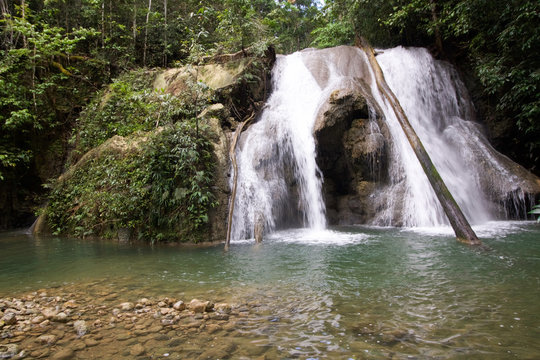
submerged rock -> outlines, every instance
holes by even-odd
[[[137,345],[132,346],[130,350],[130,355],[134,356],[138,356],[143,355],[146,351],[146,350],[143,345],[139,344],[135,344]]]
[[[16,356],[18,352],[18,345],[16,344],[11,344],[1,345],[0,343],[0,359],[8,359]]]
[[[193,299],[189,304],[188,308],[192,311],[196,313],[201,313],[212,310],[214,306],[210,301],[202,301],[197,299]]]
[[[4,315],[1,320],[6,325],[13,325],[17,323],[17,317],[15,313],[11,312],[9,312]]]
[[[79,337],[84,336],[87,332],[88,330],[86,322],[83,320],[78,320],[74,322],[73,326],[75,330],[75,331]]]

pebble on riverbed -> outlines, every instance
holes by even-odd
[[[224,332],[234,327],[236,317],[240,315],[240,307],[225,303],[215,304],[208,300],[194,299],[186,303],[181,300],[170,298],[153,299],[141,298],[137,302],[121,301],[120,297],[110,293],[104,295],[108,300],[98,297],[89,297],[84,293],[77,295],[70,293],[59,296],[49,296],[50,290],[41,290],[18,298],[0,299],[0,358],[5,359],[26,357],[60,359],[81,358],[93,358],[101,355],[112,358],[116,356],[121,357],[153,356],[163,349],[170,351],[166,346],[167,342],[178,344],[171,348],[183,349],[187,338],[199,338],[204,335],[215,337],[218,332]],[[234,350],[234,346],[229,345],[209,352],[205,355],[223,355]],[[190,350],[196,359],[204,352],[204,348]],[[117,347],[120,341],[125,347]]]

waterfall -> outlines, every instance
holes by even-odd
[[[442,178],[469,221],[474,224],[482,223],[494,219],[479,180],[478,168],[472,165],[469,155],[472,151],[471,136],[476,130],[478,125],[470,120],[474,119],[472,105],[466,96],[467,93],[455,70],[446,63],[435,61],[425,48],[397,48],[383,51],[377,58],[388,84],[398,99],[410,122],[423,144]],[[389,170],[392,181],[395,185],[400,182],[404,173],[404,190],[400,188],[400,195],[403,199],[402,225],[407,226],[440,226],[448,223],[444,212],[398,122],[392,110],[381,100],[377,89],[373,87],[372,92],[381,106],[393,139],[392,159]],[[462,143],[456,143],[455,138],[470,139]],[[455,134],[457,128],[464,130],[465,134]]]
[[[295,217],[301,217],[301,226],[323,229],[326,225],[324,201],[321,192],[322,177],[316,163],[315,154],[315,143],[311,133],[322,90],[304,64],[300,52],[287,56],[279,56],[273,71],[273,91],[260,118],[241,139],[237,158],[239,171],[236,207],[233,218],[232,238],[237,239],[253,237],[254,222],[264,221],[264,228],[271,231],[280,223],[292,223]],[[291,202],[290,198],[295,198],[296,202]]]
[[[380,181],[368,198],[375,215],[366,221],[370,224],[390,226],[446,226],[448,220],[393,112],[379,94],[365,53],[356,47],[341,46],[336,48],[319,50],[309,49],[286,56],[278,56],[273,72],[273,91],[257,121],[241,137],[237,147],[238,177],[238,188],[233,218],[232,239],[253,238],[255,223],[262,223],[266,232],[289,227],[326,228],[325,207],[322,191],[325,176],[318,167],[316,160],[316,143],[313,134],[316,121],[336,90],[351,89],[362,94],[369,106],[369,132],[384,143],[388,159],[384,175],[377,175]],[[475,119],[475,112],[466,89],[454,68],[445,62],[434,60],[425,48],[397,48],[380,51],[377,57],[389,87],[394,92],[442,178],[469,221],[475,225],[508,216],[508,204],[515,207],[510,213],[520,214],[527,196],[538,189],[529,185],[539,180],[530,180],[526,171],[492,148]],[[374,169],[374,158],[370,157],[368,166]],[[382,141],[383,133],[379,125],[388,130]],[[375,113],[383,122],[377,123]]]

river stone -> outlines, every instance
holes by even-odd
[[[149,328],[148,327],[148,332],[153,333],[155,333],[160,331],[164,328],[160,325],[155,325],[153,326]]]
[[[86,348],[86,344],[82,341],[78,340],[80,341],[76,341],[72,342],[70,346],[72,350],[77,351],[84,350]]]
[[[173,304],[173,308],[178,311],[181,311],[186,309],[186,306],[184,302],[180,300]]]
[[[129,311],[133,309],[134,308],[134,304],[130,302],[124,302],[119,305],[121,310],[125,311]]]
[[[86,334],[88,330],[86,323],[84,320],[76,320],[73,325],[76,332],[79,337],[80,337]]]
[[[74,300],[70,300],[66,302],[63,305],[64,309],[65,308],[73,309],[78,307],[78,303],[77,305]]]
[[[216,324],[208,324],[205,329],[210,334],[212,334],[220,330],[221,330],[221,326],[220,326]]]
[[[98,345],[98,341],[94,340],[96,339],[90,338],[86,338],[84,341],[85,345],[89,347],[92,347]]]
[[[17,321],[16,314],[12,312],[8,312],[2,317],[2,321],[7,325],[13,325],[17,323]]]
[[[18,352],[18,345],[16,344],[8,344],[4,345],[0,345],[0,359],[8,359],[15,356]]]
[[[170,313],[172,311],[174,311],[170,308],[166,307],[162,307],[161,309],[160,307],[160,311],[161,315],[166,315]]]
[[[126,333],[120,333],[120,334],[116,336],[116,340],[120,341],[124,341],[130,339],[131,337],[130,333],[128,332],[124,332]]]
[[[190,310],[196,313],[202,313],[206,311],[212,311],[212,310],[214,306],[210,301],[202,301],[197,299],[193,299],[189,304],[189,306],[188,306]]]
[[[146,350],[143,345],[139,344],[135,344],[137,345],[132,346],[130,350],[130,355],[134,356],[138,356],[143,355],[146,351]]]
[[[74,350],[73,350],[70,348],[65,348],[55,353],[51,358],[53,360],[65,360],[72,359],[74,356]]]
[[[147,306],[152,305],[152,301],[146,298],[142,298],[138,300],[138,304],[139,303],[144,306]]]
[[[52,320],[56,322],[60,322],[64,323],[68,321],[68,317],[66,313],[62,312],[61,312],[54,316]]]
[[[43,316],[47,319],[51,319],[57,315],[59,311],[53,308],[46,308],[42,310],[42,312]]]
[[[224,303],[218,303],[214,305],[214,310],[217,312],[226,314],[230,314],[232,310],[232,308],[230,304]]]
[[[57,337],[55,335],[49,334],[45,334],[47,335],[42,335],[37,338],[38,342],[42,344],[51,345],[53,344],[57,341]]]
[[[236,348],[236,345],[231,341],[218,345],[213,348],[208,349],[202,353],[199,357],[199,359],[225,359],[230,357]]]

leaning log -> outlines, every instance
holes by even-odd
[[[374,72],[377,86],[381,94],[388,102],[391,106],[406,136],[430,183],[449,220],[458,241],[472,245],[481,245],[481,241],[478,238],[455,200],[445,184],[429,156],[418,136],[411,125],[406,115],[397,98],[388,85],[385,80],[381,69],[376,59],[374,50],[364,38],[356,37],[356,45],[364,51]]]
[[[226,241],[225,246],[225,251],[229,250],[230,238],[231,240],[232,221],[235,203],[235,199],[237,190],[237,186],[238,170],[236,158],[236,145],[239,137],[245,125],[253,119],[254,115],[253,113],[248,119],[243,122],[239,124],[234,134],[232,142],[230,147],[229,154],[231,160],[233,171],[233,184],[231,196],[229,204],[228,224],[227,229]]]

